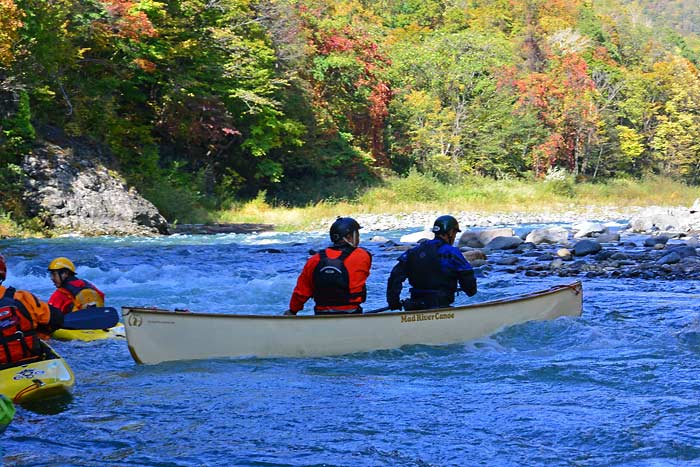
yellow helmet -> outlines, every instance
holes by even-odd
[[[67,258],[63,257],[58,257],[51,261],[48,267],[48,271],[67,269],[74,273],[76,272],[75,266],[72,261]]]

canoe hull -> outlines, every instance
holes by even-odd
[[[74,384],[74,374],[64,359],[57,355],[51,348],[47,346],[47,352],[51,358],[6,369],[0,370],[0,394],[4,394],[15,403],[20,404],[53,397],[69,394]]]
[[[58,329],[51,334],[51,338],[65,341],[74,340],[86,342],[108,339],[116,339],[125,337],[125,332],[124,325],[120,323],[116,326],[105,330],[98,329],[80,330]]]
[[[447,344],[467,341],[489,335],[506,326],[536,320],[548,320],[563,316],[578,317],[582,311],[582,287],[580,281],[571,284],[513,298],[459,307],[413,312],[394,312],[359,315],[329,316],[278,316],[244,315],[179,312],[129,307],[122,308],[129,349],[136,362],[150,364],[166,361],[248,356],[263,357],[313,357],[398,348],[406,345],[425,344]]]

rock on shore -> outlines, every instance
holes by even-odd
[[[474,214],[456,213],[463,231],[456,244],[482,277],[494,272],[535,276],[632,278],[651,279],[700,279],[700,218],[695,218],[697,210],[690,208],[654,208],[634,208],[634,213],[611,209],[572,216],[568,213],[550,214],[546,222],[543,217],[511,214],[485,221],[474,218]],[[383,238],[381,249],[402,251],[424,238],[433,238],[426,229],[435,217],[434,213],[413,213],[404,218],[380,219],[387,225],[396,221],[423,224],[417,232],[402,237],[399,244]],[[498,227],[498,225],[543,224],[518,236],[513,229]],[[357,216],[360,223],[368,228],[376,228],[373,217]],[[581,221],[585,216],[602,222]]]
[[[64,139],[57,144],[41,139],[23,162],[23,168],[28,177],[25,183],[25,198],[28,214],[43,219],[48,227],[84,235],[151,235],[168,233],[168,224],[152,203],[140,196],[133,188],[129,189],[113,168],[110,159],[100,147],[81,142]]]

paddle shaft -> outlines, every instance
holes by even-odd
[[[390,306],[386,306],[378,309],[366,311],[363,313],[367,314],[372,313],[376,313],[390,310]],[[464,294],[468,296],[467,292],[460,288],[456,290],[457,294],[459,292],[463,292]],[[403,300],[402,303],[403,305]]]
[[[386,306],[384,307],[372,310],[364,311],[364,314],[377,313],[385,311],[390,310],[390,306]]]

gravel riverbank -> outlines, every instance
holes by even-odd
[[[431,211],[391,214],[341,214],[354,217],[363,227],[364,231],[386,231],[410,228],[429,228],[437,217],[444,214],[451,214],[458,220],[463,231],[471,227],[492,227],[508,225],[533,224],[555,224],[588,221],[605,222],[627,220],[646,209],[641,207],[587,207],[568,210],[536,213],[530,212],[505,212],[484,214],[472,211],[446,212]],[[326,219],[318,224],[319,230],[324,230],[332,223],[332,219]]]

